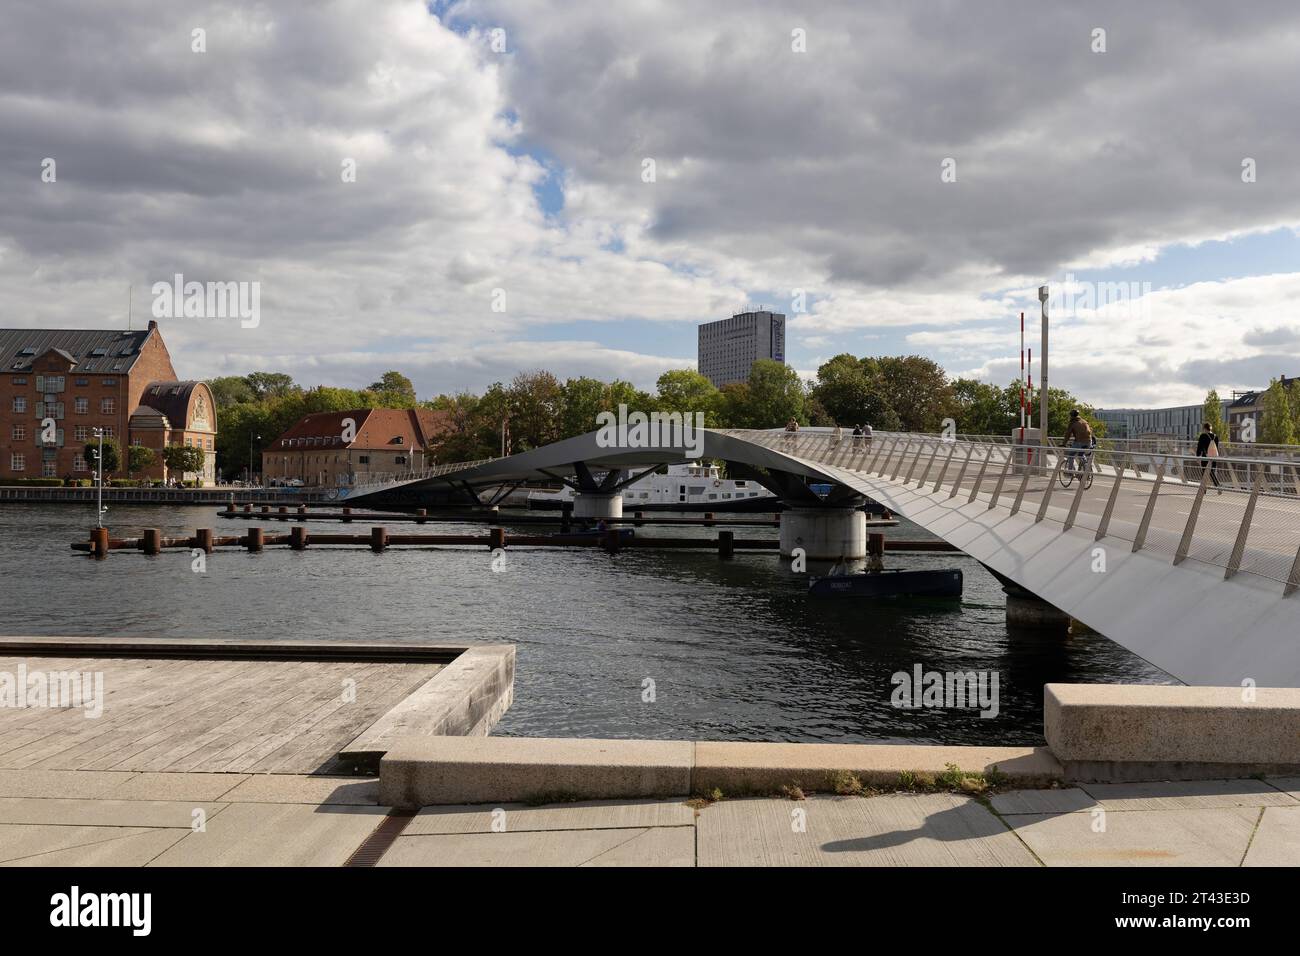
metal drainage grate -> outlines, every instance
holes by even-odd
[[[347,867],[372,867],[376,865],[418,812],[411,809],[392,809],[383,820],[349,857],[342,866]]]

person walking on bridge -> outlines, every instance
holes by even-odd
[[[1211,423],[1203,422],[1201,434],[1198,439],[1196,455],[1204,461],[1203,467],[1209,467],[1209,476],[1215,487],[1218,494],[1222,494],[1219,480],[1215,472],[1216,460],[1220,455],[1218,436],[1213,431]]]

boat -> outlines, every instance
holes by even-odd
[[[880,571],[812,577],[809,582],[809,595],[816,597],[888,598],[893,597],[961,597],[963,585],[963,572],[959,569],[941,569],[911,570],[893,569]]]
[[[708,512],[775,511],[779,499],[756,481],[723,478],[716,465],[697,462],[668,465],[665,474],[653,473],[645,476],[622,489],[624,511],[704,511]],[[560,510],[565,502],[574,502],[573,488],[566,486],[558,490],[533,490],[528,496],[528,509],[533,510]]]

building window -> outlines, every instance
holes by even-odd
[[[85,458],[82,454],[77,454],[73,460],[73,470],[79,472],[89,471]]]
[[[359,464],[369,464],[371,458],[367,455],[361,455],[358,459]]]
[[[77,397],[74,401],[74,411],[79,414],[84,414],[88,412],[88,399],[84,397]]]
[[[27,401],[25,396],[15,396],[12,401],[12,411],[16,413],[25,413],[27,410]]]
[[[15,377],[13,380],[13,384],[16,386],[25,386],[27,383],[27,377]]]
[[[112,387],[117,384],[117,380],[112,378],[107,378],[102,380],[101,385],[108,387]]]
[[[75,386],[80,387],[84,387],[89,385],[88,379],[84,378],[77,378],[75,381]]]
[[[101,413],[106,414],[114,413],[115,409],[115,400],[112,398],[101,398],[100,405]]]
[[[16,471],[25,471],[25,455],[21,453],[11,453],[11,470]]]
[[[57,462],[52,460],[48,460],[42,462],[42,477],[57,477]]]
[[[75,440],[83,442],[87,441],[89,438],[89,426],[79,425],[75,427],[74,432]]]
[[[112,426],[105,426],[100,430],[102,430],[104,438],[109,439],[114,438],[114,430]]]
[[[17,441],[25,440],[25,427],[21,425],[14,425],[12,429],[12,440]]]

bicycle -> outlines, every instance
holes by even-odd
[[[1092,448],[1073,447],[1066,449],[1070,453],[1058,472],[1058,480],[1063,488],[1068,488],[1077,476],[1084,490],[1091,487],[1094,475],[1091,463]]]

